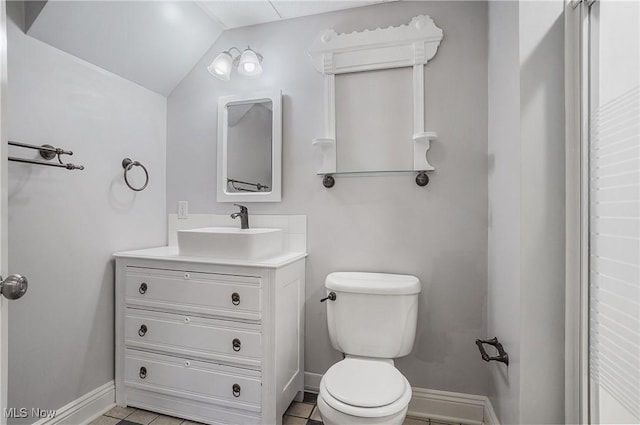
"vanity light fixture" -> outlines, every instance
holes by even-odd
[[[239,74],[249,77],[258,77],[262,72],[262,68],[261,64],[263,56],[248,47],[242,53],[237,47],[233,47],[228,50],[220,53],[216,57],[207,68],[212,75],[222,80],[228,81],[233,67],[236,67]],[[235,57],[231,54],[234,50],[238,53]]]

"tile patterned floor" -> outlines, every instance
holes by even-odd
[[[283,425],[323,425],[322,420],[317,407],[317,394],[305,392],[303,402],[292,402],[285,414],[283,418]]]
[[[123,408],[116,406],[108,412],[90,423],[90,425],[202,425],[198,423],[130,407]],[[317,407],[317,395],[312,393],[305,392],[303,402],[292,402],[285,414],[283,418],[283,425],[323,425],[321,417]],[[403,425],[460,425],[434,421],[427,419],[406,418]]]
[[[156,413],[129,407],[124,408],[116,406],[102,416],[91,422],[90,425],[202,425],[197,423],[182,419],[163,415]]]

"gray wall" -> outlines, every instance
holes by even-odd
[[[489,192],[488,331],[490,336],[497,335],[502,339],[510,356],[511,364],[508,369],[502,365],[490,364],[489,394],[497,414],[503,424],[533,424],[564,423],[564,234],[565,201],[564,194],[564,55],[563,1],[541,2],[489,2]]]
[[[565,225],[564,86],[564,45],[563,0],[521,2],[519,10],[520,77],[521,173],[521,300],[521,365],[520,388],[521,406],[520,423],[529,424],[564,423],[564,363]]]
[[[479,394],[487,394],[487,368],[478,355],[473,339],[486,335],[487,245],[487,4],[482,2],[399,2],[226,31],[168,99],[167,173],[167,210],[174,213],[178,200],[188,200],[191,213],[231,213],[235,206],[215,203],[217,96],[281,87],[283,94],[283,202],[274,204],[248,204],[251,213],[308,215],[308,241],[306,327],[306,370],[321,374],[342,356],[329,345],[324,305],[319,303],[326,274],[338,270],[364,270],[415,274],[423,281],[416,346],[412,354],[396,362],[414,386]],[[444,31],[444,39],[434,60],[426,67],[426,129],[438,132],[439,139],[431,145],[430,161],[437,168],[427,189],[416,186],[413,175],[374,177],[338,178],[336,186],[327,191],[316,174],[321,155],[311,146],[311,138],[322,136],[323,78],[312,66],[306,51],[319,31],[330,27],[342,32],[404,24],[418,14],[429,14]],[[249,45],[264,55],[262,78],[250,81],[234,75],[231,82],[222,82],[209,75],[205,68],[221,50]]]
[[[113,295],[114,276],[111,255],[114,251],[165,244],[166,238],[165,198],[166,98],[22,34],[23,12],[19,3],[10,2],[8,30],[8,134],[10,139],[35,144],[51,144],[75,151],[73,157],[64,158],[87,167],[83,172],[31,165],[9,163],[9,271],[29,277],[29,290],[23,299],[11,302],[9,306],[9,407],[57,409],[113,379],[114,314]],[[141,161],[150,169],[151,181],[146,191],[135,194],[124,186],[120,161],[128,156]],[[34,151],[10,148],[11,155],[34,158],[38,155]]]
[[[492,363],[487,366],[490,372],[489,396],[498,417],[503,424],[515,424],[519,422],[520,331],[520,243],[520,197],[521,154],[520,137],[520,79],[518,2],[491,1],[489,5],[488,124],[489,174],[488,178],[489,218],[488,251],[488,290],[487,317],[488,337],[498,336],[510,356],[510,368],[498,363]]]
[[[336,102],[336,139],[342,142],[337,144],[336,155],[337,169],[354,171],[365,170],[398,170],[411,169],[413,165],[413,69],[409,67],[363,73],[351,73],[338,75],[335,79]]]

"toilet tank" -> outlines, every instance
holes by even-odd
[[[336,272],[328,275],[325,282],[327,294],[334,292],[336,296],[335,300],[327,300],[327,317],[329,334],[333,347],[346,354],[380,358],[394,358],[404,356],[410,353],[414,344],[416,331],[419,294],[421,290],[420,282],[416,276],[379,273],[347,272]]]

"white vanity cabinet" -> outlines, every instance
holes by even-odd
[[[302,397],[304,368],[304,320],[305,254],[290,254],[266,262],[218,261],[192,257],[181,257],[166,247],[116,254],[116,403],[120,406],[130,406],[210,424],[280,424],[285,411],[293,399]]]

